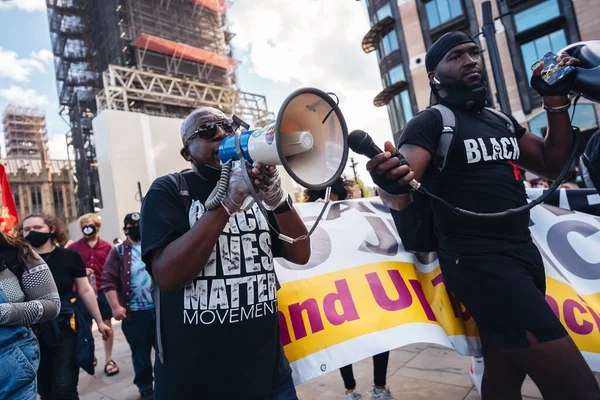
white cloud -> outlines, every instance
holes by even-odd
[[[27,81],[30,75],[35,71],[42,73],[46,72],[44,65],[39,59],[31,58],[20,58],[16,52],[5,50],[0,46],[0,78],[7,78],[19,82]],[[46,52],[43,50],[37,53],[31,53],[36,55],[36,57],[47,57]]]
[[[38,11],[42,11],[46,9],[46,4],[44,0],[12,0],[8,1],[0,1],[0,10],[5,9],[16,8],[21,9],[25,11],[31,12]]]
[[[43,63],[48,64],[52,62],[54,58],[53,54],[50,50],[46,49],[42,49],[37,52],[34,52],[30,53],[30,57],[31,57]]]
[[[375,55],[364,53],[361,46],[363,37],[370,28],[364,5],[355,1],[345,0],[332,1],[328,0],[253,0],[236,2],[229,13],[232,24],[232,31],[236,33],[233,43],[236,48],[243,50],[249,54],[244,62],[251,63],[250,72],[274,82],[303,86],[311,86],[336,93],[340,98],[340,108],[346,120],[349,130],[362,129],[368,131],[381,148],[385,140],[393,140],[386,107],[377,108],[373,104],[373,99],[382,89],[381,78]],[[371,182],[368,174],[364,169],[367,160],[359,156],[361,166],[358,170],[362,179]],[[261,87],[251,88],[260,93]],[[242,90],[252,90],[244,86]]]
[[[13,85],[7,88],[0,89],[0,99],[7,103],[30,107],[41,107],[47,104],[48,100],[46,96],[39,93],[33,89],[27,89]]]
[[[67,159],[68,157],[66,141],[66,134],[55,134],[50,136],[47,143],[49,155],[50,159]]]

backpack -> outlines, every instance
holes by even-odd
[[[412,191],[413,200],[407,208],[401,211],[390,210],[403,245],[406,251],[415,252],[436,252],[439,246],[437,227],[434,219],[431,199],[420,192]],[[455,114],[452,110],[440,103],[427,108],[441,115],[442,121],[442,128],[438,142],[437,151],[421,181],[422,185],[435,195],[441,174],[446,165],[447,157],[452,147],[457,127]],[[508,125],[512,125],[510,118],[501,112],[491,108],[485,108]]]
[[[157,343],[156,350],[158,358],[162,364],[164,361],[164,352],[162,343],[161,320],[160,288],[155,283],[153,286],[153,299],[156,311],[156,339]],[[175,185],[183,206],[186,212],[190,204],[189,187],[186,180],[182,174],[177,172],[167,175]],[[122,248],[119,254],[122,255]]]
[[[583,165],[582,172],[585,172],[584,179],[587,187],[594,188],[600,193],[600,131],[596,131],[592,136],[588,142],[584,152],[581,157],[581,161]]]

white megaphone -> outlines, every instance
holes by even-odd
[[[329,94],[314,88],[303,88],[292,93],[283,103],[277,117],[276,123],[258,129],[239,132],[222,140],[219,149],[219,157],[224,164],[231,160],[245,162],[259,162],[265,165],[282,165],[292,179],[305,188],[319,190],[327,188],[326,203],[308,235],[300,238],[293,239],[280,234],[280,238],[291,243],[295,241],[304,239],[314,231],[327,206],[331,186],[342,174],[347,163],[348,153],[347,139],[348,135],[346,123],[337,103]],[[253,186],[245,168],[241,168],[254,200],[266,215],[266,212]]]

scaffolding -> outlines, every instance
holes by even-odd
[[[264,96],[242,92],[236,86],[236,64],[230,42],[234,35],[230,32],[227,17],[228,2],[224,0],[46,0],[56,72],[57,88],[62,114],[68,116],[71,129],[67,143],[74,148],[80,213],[94,211],[94,199],[101,199],[91,121],[101,109],[111,109],[165,116],[182,117],[198,106],[213,106],[249,119],[256,125],[263,125],[274,120],[273,114],[268,111]]]
[[[192,81],[139,70],[133,68],[121,67],[111,65],[103,74],[103,88],[97,95],[97,107],[98,111],[105,109],[127,111],[142,112],[147,114],[183,118],[192,110],[201,106],[211,106],[219,109],[228,114],[235,114],[256,126],[262,126],[274,122],[274,114],[268,111],[266,97],[257,94],[242,92],[231,87],[218,86],[198,81]]]
[[[46,124],[45,115],[38,108],[29,108],[12,105],[8,105],[3,114],[3,125],[5,140],[6,153],[8,159],[46,159],[45,152],[46,132]]]

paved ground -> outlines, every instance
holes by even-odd
[[[387,384],[398,400],[428,400],[432,399],[457,400],[479,400],[480,398],[469,377],[470,358],[458,355],[455,351],[439,346],[424,344],[416,344],[392,351],[389,359]],[[91,376],[84,372],[80,375],[79,392],[82,400],[137,400],[139,396],[133,382],[133,371],[129,348],[120,328],[120,324],[115,324],[114,359],[122,371],[113,377],[106,377],[103,372],[104,360],[103,344],[96,332],[96,355],[98,359],[98,367],[95,376]],[[300,400],[344,400],[344,391],[341,376],[337,370],[298,386],[297,390]],[[368,359],[354,364],[354,373],[360,391],[366,395],[372,382],[372,360]],[[531,381],[527,379],[523,389],[524,399],[541,399],[540,393]],[[369,396],[365,396],[365,400],[369,400]]]

